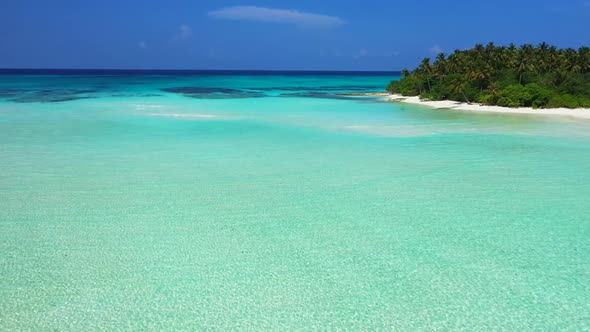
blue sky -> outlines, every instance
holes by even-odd
[[[100,0],[92,1],[70,0],[0,0],[0,68],[127,68],[198,69],[375,70],[396,70],[413,66],[422,58],[442,50],[446,52],[492,41],[498,44],[548,42],[561,47],[577,47],[590,44],[590,0],[505,0],[485,1],[461,0],[451,1],[302,0],[298,1],[270,0],[227,1],[221,0]]]

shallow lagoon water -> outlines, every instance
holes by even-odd
[[[590,330],[590,122],[531,116],[473,114],[383,102],[377,98],[344,97],[341,92],[377,91],[396,75],[241,74],[237,75],[0,75],[0,259],[0,330],[255,329],[544,330]]]

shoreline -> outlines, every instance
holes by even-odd
[[[448,100],[436,101],[423,101],[417,96],[408,97],[397,94],[392,94],[386,97],[386,100],[392,102],[398,102],[425,106],[440,110],[443,109],[456,110],[472,112],[493,113],[518,114],[532,115],[551,116],[573,117],[579,119],[590,120],[590,109],[585,108],[571,109],[564,108],[544,109],[535,109],[528,107],[513,108],[498,106],[491,106],[474,103],[470,104],[462,102]]]

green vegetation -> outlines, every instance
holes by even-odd
[[[468,50],[457,50],[447,57],[442,53],[437,56],[433,64],[429,58],[424,59],[414,71],[403,70],[401,81],[392,81],[386,89],[391,93],[397,93],[407,96],[419,96],[423,99],[436,100],[453,100],[511,107],[556,108],[560,107],[575,108],[590,108],[590,48],[582,47],[577,50],[571,49],[561,49],[542,43],[535,47],[531,45],[523,45],[518,48],[513,44],[507,47],[495,45],[491,43],[486,46],[479,44]]]

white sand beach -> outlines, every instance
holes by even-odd
[[[449,109],[465,111],[502,113],[538,115],[547,116],[564,116],[590,120],[590,109],[569,109],[565,108],[545,109],[536,109],[523,107],[519,108],[513,108],[497,106],[491,106],[474,103],[467,103],[447,100],[441,101],[434,101],[420,100],[419,96],[408,97],[397,94],[393,94],[386,97],[388,101],[406,103],[426,106],[438,109]]]

